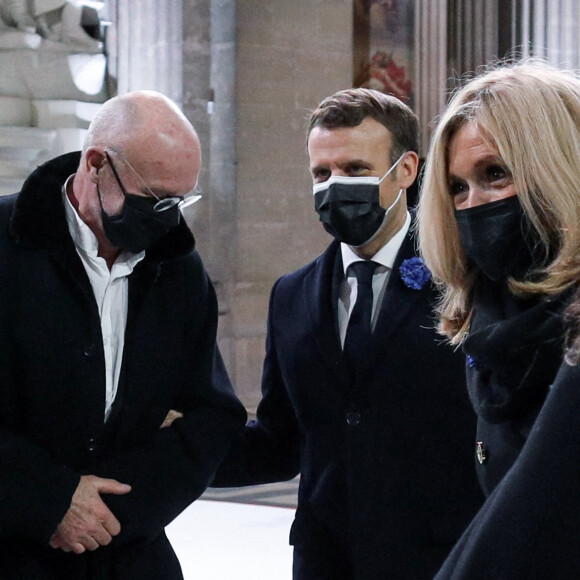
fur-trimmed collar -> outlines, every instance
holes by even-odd
[[[77,171],[81,156],[80,152],[73,152],[55,158],[38,167],[26,180],[16,200],[10,226],[11,232],[17,239],[19,243],[51,249],[57,249],[72,243],[66,220],[65,210],[62,201],[62,187],[68,177]],[[192,234],[182,218],[179,226],[146,252],[148,258],[161,260],[188,253],[193,250],[195,245]]]

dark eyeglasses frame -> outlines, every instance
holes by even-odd
[[[154,211],[158,212],[158,213],[166,211],[176,206],[184,207],[197,200],[201,197],[200,195],[194,196],[195,199],[191,199],[184,200],[184,196],[171,196],[160,198],[147,186],[139,174],[121,152],[111,149],[115,153],[120,156],[123,160],[140,180],[150,196],[157,200],[153,207]],[[127,197],[128,193],[123,184],[118,172],[108,151],[106,149],[104,153],[110,165],[114,176],[123,194]]]

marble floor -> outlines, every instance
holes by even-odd
[[[208,489],[200,499],[194,503],[165,529],[178,557],[186,580],[291,580],[292,560],[292,549],[288,542],[290,527],[293,521],[297,500],[298,478],[288,482],[242,488]]]
[[[294,508],[256,505],[204,500],[197,500],[165,529],[180,561],[185,580],[291,580],[292,550],[288,543],[289,530],[294,516]]]

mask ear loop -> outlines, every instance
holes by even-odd
[[[360,247],[372,242],[382,229],[387,219],[390,212],[396,205],[399,201],[401,197],[403,192],[403,188],[400,188],[398,194],[396,198],[390,206],[386,209],[381,225],[377,230],[373,236],[357,247]],[[404,152],[381,179],[379,180],[379,184],[392,172],[399,163],[406,153]]]
[[[385,216],[384,214],[383,224],[380,226],[384,225],[386,219],[389,213],[392,209],[399,201],[403,192],[403,187],[399,191],[397,196],[393,203],[385,210]],[[407,152],[405,151],[390,168],[384,176],[379,180],[379,184],[393,171],[402,159]]]
[[[406,155],[407,151],[406,151],[401,154],[401,155],[397,160],[389,169],[382,178],[381,177],[378,183],[381,184],[384,179],[393,171],[405,155]]]
[[[354,247],[360,247],[372,242],[382,229],[388,217],[389,212],[393,209],[400,199],[403,192],[403,187],[399,191],[398,195],[394,202],[386,210],[383,219],[380,226],[377,230],[373,236],[358,246]]]

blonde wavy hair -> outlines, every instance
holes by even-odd
[[[542,295],[548,298],[576,285],[580,277],[580,79],[574,72],[558,70],[536,59],[492,68],[470,80],[455,93],[439,120],[430,144],[418,209],[418,225],[420,250],[442,293],[438,308],[438,330],[454,344],[459,344],[466,335],[470,323],[472,289],[478,274],[477,268],[468,268],[454,215],[454,203],[449,191],[448,171],[450,142],[459,129],[468,123],[475,121],[486,144],[498,153],[512,174],[521,205],[549,260],[533,279],[508,281],[512,292],[521,295]]]

